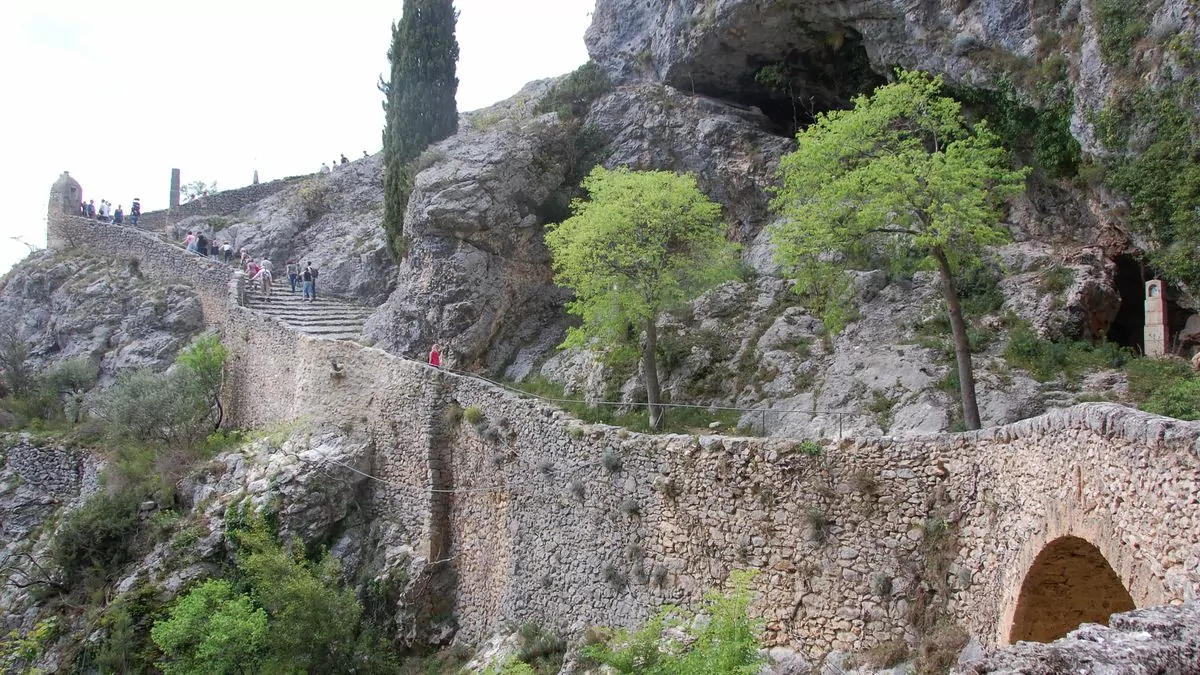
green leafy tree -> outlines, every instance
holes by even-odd
[[[339,563],[327,553],[315,564],[286,550],[275,541],[261,521],[256,518],[249,529],[240,531],[234,535],[239,547],[237,566],[252,588],[251,595],[270,617],[266,662],[275,672],[350,672],[349,665],[358,661],[359,629],[361,624],[362,608],[352,591],[342,587]]]
[[[754,575],[750,572],[738,571],[731,576],[735,587],[729,594],[709,593],[698,613],[709,617],[696,629],[695,615],[669,607],[634,633],[621,631],[607,644],[590,646],[584,649],[585,657],[595,663],[605,665],[619,673],[636,673],[640,675],[757,675],[765,662],[757,636],[761,628],[760,623],[748,617],[748,609],[753,598],[750,585]],[[687,648],[665,636],[668,629],[674,632],[680,629],[691,633],[694,639]]]
[[[223,419],[223,408],[219,399],[224,380],[224,364],[229,352],[220,342],[219,334],[212,332],[207,332],[198,337],[178,355],[177,362],[191,373],[201,393],[207,393],[211,399],[214,430],[218,429]]]
[[[187,203],[200,198],[217,194],[219,191],[217,183],[214,179],[210,184],[203,181],[195,181],[182,185],[180,191],[181,203]]]
[[[98,380],[99,368],[96,363],[85,357],[76,357],[62,362],[48,375],[47,382],[54,395],[60,399],[69,420],[73,423],[78,423],[84,417],[84,394],[92,388]]]
[[[235,592],[230,582],[223,580],[209,580],[194,588],[174,605],[167,619],[156,622],[150,636],[164,654],[157,664],[166,675],[239,674],[259,673],[268,633],[268,620],[266,612],[255,604],[250,595]]]
[[[780,161],[781,184],[772,205],[784,218],[771,232],[778,262],[796,277],[796,291],[811,297],[830,330],[838,331],[847,319],[849,285],[842,269],[856,259],[884,258],[895,264],[931,264],[938,269],[954,338],[964,420],[968,429],[980,426],[967,330],[955,284],[955,271],[977,262],[981,248],[1006,242],[1010,236],[1001,225],[1006,199],[1023,191],[1027,170],[1012,170],[1007,153],[983,121],[972,126],[965,121],[958,102],[941,94],[942,80],[923,73],[898,71],[898,80],[854,100],[854,108],[821,114],[815,123],[797,135],[798,148]]]
[[[736,246],[725,239],[727,228],[721,219],[720,207],[702,194],[693,176],[660,171],[641,172],[597,167],[581,183],[591,198],[572,202],[573,215],[561,223],[548,225],[545,241],[552,254],[555,282],[574,291],[575,299],[568,304],[568,311],[582,318],[582,325],[570,329],[562,347],[589,347],[595,339],[610,349],[609,358],[634,360],[636,352],[623,346],[630,326],[645,332],[641,355],[651,426],[658,429],[663,413],[657,369],[657,319],[662,313],[735,276]]]
[[[457,13],[450,0],[404,0],[400,21],[392,25],[392,42],[387,55],[391,66],[390,80],[379,84],[385,97],[386,122],[383,137],[385,173],[385,206],[384,225],[390,247],[397,259],[403,255],[402,230],[404,213],[415,176],[415,168],[411,165],[426,147],[453,134],[457,130],[458,118],[455,99],[457,88],[456,66],[459,50],[455,35]]]

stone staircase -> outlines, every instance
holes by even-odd
[[[261,293],[257,283],[246,282],[245,302],[247,307],[279,319],[303,333],[319,338],[345,340],[356,340],[361,338],[364,324],[373,311],[370,307],[353,304],[346,301],[321,297],[312,301],[304,300],[299,287],[294,294],[290,292],[290,285],[285,278],[275,280],[269,297]]]

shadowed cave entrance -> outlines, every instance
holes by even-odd
[[[1121,300],[1120,307],[1106,334],[1108,341],[1134,349],[1137,354],[1144,353],[1145,308],[1144,303],[1144,275],[1142,266],[1134,256],[1121,254],[1112,259],[1116,266],[1113,282]]]
[[[1110,614],[1133,610],[1135,606],[1131,596],[1099,549],[1082,538],[1067,536],[1053,540],[1036,557],[1023,582],[1008,639],[1011,644],[1020,641],[1048,642],[1062,637],[1085,622],[1107,625]]]

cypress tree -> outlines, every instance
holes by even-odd
[[[383,134],[385,173],[385,203],[384,226],[390,248],[398,260],[403,256],[405,247],[402,235],[403,217],[411,191],[415,170],[411,164],[426,147],[451,135],[457,130],[458,117],[455,98],[457,89],[456,64],[459,52],[455,34],[457,15],[452,0],[404,0],[402,17],[392,28],[392,42],[387,55],[391,66],[390,80],[379,87],[385,94],[386,125]]]

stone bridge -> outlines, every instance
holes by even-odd
[[[75,218],[50,210],[50,248],[94,248],[134,260],[150,278],[191,284],[231,353],[225,396],[234,425],[257,427],[300,420],[372,441],[373,518],[421,551],[426,581],[458,619],[458,640],[476,642],[508,622],[533,621],[574,633],[591,624],[635,624],[667,602],[686,604],[727,583],[731,569],[757,569],[755,612],[764,619],[766,639],[816,655],[832,649],[857,650],[950,619],[989,645],[1058,637],[1084,621],[1103,621],[1115,610],[1193,600],[1200,588],[1200,460],[1197,455],[1200,425],[1158,417],[1110,404],[1087,404],[979,432],[904,439],[864,438],[817,446],[796,439],[636,434],[605,425],[587,425],[538,400],[351,342],[315,339],[244,306],[231,269],[182,252],[141,232]],[[283,395],[262,396],[263,382]]]

